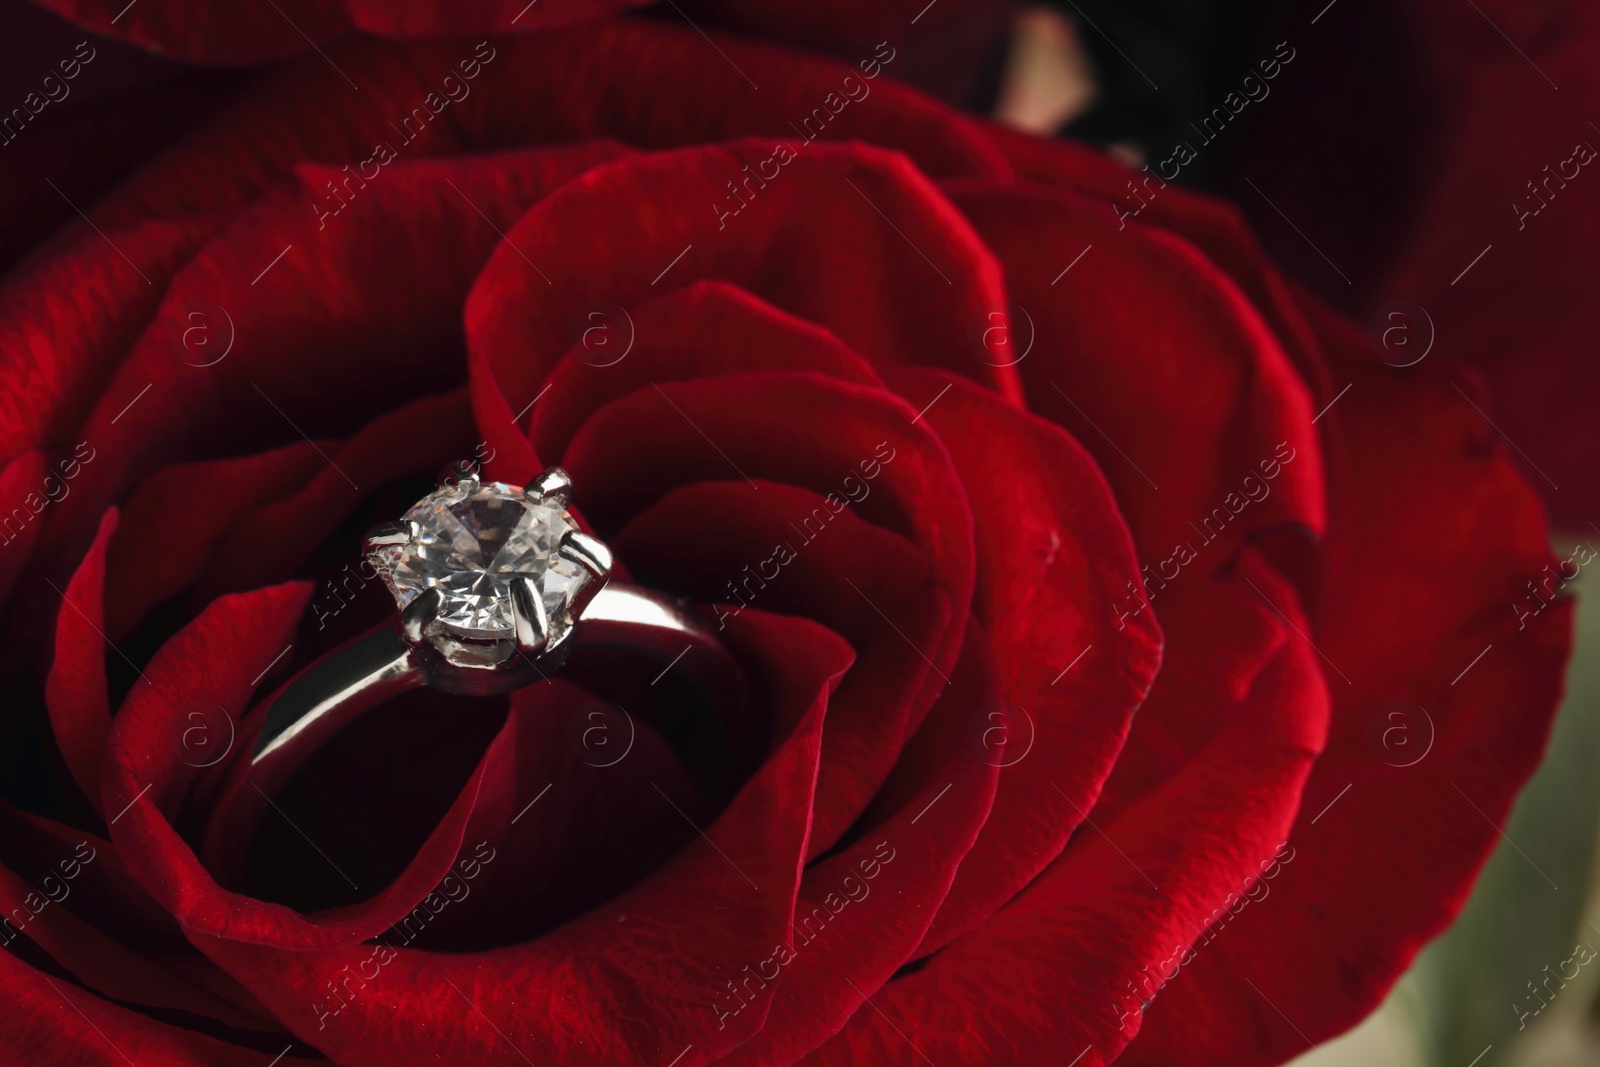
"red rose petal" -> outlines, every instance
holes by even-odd
[[[1236,703],[1245,700],[1259,675],[1282,653],[1286,633],[1278,620],[1260,610],[1260,605],[1229,590],[1220,594],[1215,582],[1206,582],[1174,587],[1159,597],[1155,606],[1167,643],[1160,675],[1135,720],[1113,770],[1092,810],[1097,819],[1110,819],[1141,798],[1157,790],[1228,726],[1237,714]],[[1220,691],[1223,699],[1197,704],[1193,691]],[[1244,581],[1231,574],[1230,581]]]
[[[546,198],[521,219],[480,275],[467,302],[466,319],[479,425],[509,422],[517,404],[529,402],[567,344],[570,310],[603,301],[627,307],[660,290],[710,277],[731,281],[791,313],[821,324],[874,364],[934,364],[958,370],[1015,398],[1015,372],[982,361],[975,336],[989,311],[1005,305],[998,267],[961,217],[904,158],[866,147],[808,146],[784,166],[736,217],[729,217],[721,199],[737,204],[725,184],[772,163],[773,142],[741,142],[734,146],[682,150],[602,166]],[[810,218],[825,212],[831,225],[819,235]],[[547,279],[533,263],[562,263]]]
[[[14,586],[26,568],[42,528],[30,499],[36,501],[40,513],[44,510],[43,498],[39,496],[47,469],[44,455],[38,449],[22,453],[6,463],[0,471],[0,536],[4,539],[0,546],[0,604],[7,601]]]
[[[581,146],[452,163],[392,164],[322,227],[314,208],[325,182],[344,176],[326,168],[308,166],[231,223],[223,237],[208,244],[175,278],[155,318],[126,355],[83,431],[101,452],[51,518],[65,552],[86,520],[163,464],[208,455],[246,452],[350,430],[404,399],[461,383],[459,309],[469,284],[505,227],[545,190],[617,151],[605,146]],[[229,356],[200,367],[174,344],[197,307],[223,310],[238,342]],[[405,278],[394,273],[401,264],[412,270]]]
[[[1228,666],[1216,665],[1206,685],[1187,694],[1193,703],[1219,702],[1235,711],[1227,727],[1157,790],[1113,819],[1094,821],[1047,871],[987,923],[933,955],[922,968],[893,980],[812,1059],[819,1063],[879,1062],[900,1056],[908,1039],[932,1062],[1064,1062],[1080,1055],[1079,1066],[1108,1064],[1138,1029],[1138,997],[1128,993],[1149,969],[1182,957],[1200,934],[1212,908],[1243,888],[1286,835],[1326,725],[1327,695],[1313,650],[1274,618],[1255,592],[1241,582],[1219,591],[1284,631],[1282,651],[1259,675],[1242,701]],[[1248,552],[1240,567],[1303,629],[1305,624],[1291,588]]]
[[[509,115],[485,102],[466,111],[462,123],[477,150],[536,142],[560,142],[613,138],[654,151],[758,136],[803,142],[861,142],[905,152],[928,176],[1009,176],[1012,168],[978,123],[902,84],[895,64],[906,61],[905,53],[892,54],[879,70],[889,76],[864,80],[860,66],[719,34],[715,46],[729,62],[718,60],[705,35],[667,21],[613,20],[559,33],[495,39],[515,80],[494,90],[552,102],[550,107],[524,109]],[[604,72],[598,87],[589,80]],[[859,59],[874,58],[871,47]]]
[[[685,4],[686,17],[709,17],[715,25],[725,26],[745,35],[780,40],[836,55],[868,73],[886,69],[896,78],[925,88],[953,104],[981,100],[993,64],[1005,45],[1014,5],[969,0],[935,4],[925,0],[897,0],[864,8],[844,2],[788,6],[745,0],[706,0]],[[862,78],[845,88],[858,93]]]
[[[882,384],[870,365],[823,328],[787,313],[740,288],[711,278],[651,299],[630,310],[602,304],[580,317],[581,333],[550,375],[549,390],[533,408],[529,435],[541,455],[561,455],[586,418],[606,402],[657,382],[702,378],[751,370],[806,370],[864,384]]]
[[[1455,917],[1477,872],[1499,840],[1497,829],[1542,754],[1570,641],[1570,603],[1557,604],[1530,621],[1519,619],[1515,605],[1532,606],[1527,587],[1551,563],[1540,505],[1500,448],[1485,449],[1483,421],[1446,378],[1430,375],[1403,379],[1369,358],[1363,335],[1313,304],[1308,306],[1331,362],[1354,386],[1322,422],[1330,457],[1330,521],[1314,635],[1326,658],[1336,714],[1327,751],[1315,766],[1293,838],[1300,857],[1272,885],[1280,902],[1251,909],[1196,964],[1195,977],[1158,998],[1145,1033],[1129,1052],[1135,1063],[1169,1063],[1176,1050],[1190,1063],[1270,1064],[1341,1031],[1371,1011],[1422,944]],[[1433,746],[1414,766],[1394,767],[1369,733],[1393,700],[1407,701],[1405,725],[1419,743],[1426,728]],[[1252,977],[1276,1005],[1234,996],[1222,975]]]
[[[1239,209],[1231,203],[1163,182],[1158,173],[1134,172],[1102,152],[1068,140],[1039,138],[990,123],[984,130],[1019,172],[1029,180],[1066,187],[1109,203],[1120,216],[1127,212],[1132,220],[1171,231],[1195,245],[1240,288],[1263,317],[1318,397],[1330,400],[1339,387],[1331,381],[1310,328],[1291,291],[1265,255]]]
[[[161,222],[130,220],[127,227],[101,234],[79,225],[59,235],[26,266],[12,271],[0,287],[0,375],[9,385],[0,401],[0,456],[10,457],[41,444],[83,440],[73,435],[96,402],[126,349],[150,319],[164,295],[167,281],[221,225],[220,217],[197,217]],[[180,329],[162,339],[168,346],[180,342]]]
[[[415,909],[384,938],[391,944],[430,950],[497,947],[535,939],[653,876],[680,851],[699,839],[694,826],[710,826],[718,809],[700,794],[674,750],[640,713],[599,698],[561,676],[512,694],[504,757],[488,764],[463,840],[477,851],[481,842],[496,856],[479,871],[463,858],[457,860],[456,882],[473,870],[469,902],[439,888],[452,902],[441,911]],[[351,764],[346,773],[360,776],[361,767]],[[672,796],[681,813],[662,800]]]
[[[75,916],[68,908],[74,885],[54,870],[36,885],[0,866],[0,912],[13,918],[18,914],[34,915],[20,931],[75,977],[109,999],[151,1007],[189,1012],[236,1028],[279,1031],[280,1027],[268,1018],[246,1012],[166,970]],[[69,855],[68,862],[78,863]]]
[[[123,520],[111,544],[106,569],[106,632],[116,642],[129,633],[148,611],[197,580],[227,534],[254,507],[287,494],[326,464],[314,443],[302,442],[260,454],[172,466],[157,472],[140,486],[123,509]]]
[[[96,859],[82,868],[73,890],[83,902],[77,910],[80,915],[92,915],[96,926],[123,943],[145,944],[164,952],[180,953],[190,949],[172,916],[130,876],[114,843],[91,832],[72,827],[46,817],[0,804],[0,825],[10,846],[8,857],[18,869],[48,867],[81,849],[93,849]]]
[[[154,900],[128,872],[114,843],[98,836],[31,813],[21,813],[0,804],[0,827],[12,848],[11,858],[38,868],[60,867],[63,861],[92,850],[93,860],[81,865],[72,884],[73,913],[93,921],[94,927],[84,926],[83,939],[92,941],[102,934],[121,946],[138,945],[140,953],[161,969],[180,977],[191,986],[223,1000],[235,1010],[241,1027],[250,1019],[271,1019],[265,1008],[213,963],[193,949],[170,913]],[[83,968],[96,968],[107,962],[99,957],[115,952],[80,946],[76,934],[69,934],[60,951],[85,952],[91,957],[80,961]],[[65,961],[57,949],[45,944],[46,949]],[[112,972],[120,975],[122,963]]]
[[[59,230],[81,222],[75,204],[87,210],[131,172],[228,106],[243,80],[237,72],[177,70],[158,58],[102,40],[89,41],[69,25],[24,0],[9,0],[0,10],[0,32],[7,44],[8,96],[25,100],[33,77],[24,56],[40,56],[41,68],[67,84],[66,72],[80,73],[85,66],[74,53],[93,51],[89,78],[69,89],[71,103],[64,108],[49,104],[18,142],[6,142],[7,167],[0,174],[0,274],[10,270]],[[19,134],[14,121],[7,136]]]
[[[1107,485],[1085,450],[1058,428],[1017,412],[967,383],[938,372],[896,370],[890,379],[913,404],[926,407],[925,418],[948,445],[974,512],[978,577],[973,611],[989,633],[1002,692],[995,701],[974,707],[969,729],[975,753],[1002,768],[992,814],[918,953],[927,954],[981,922],[1027,884],[1057,856],[1092,804],[1122,747],[1132,713],[1148,692],[1161,660],[1161,632],[1150,614],[1119,620],[1120,588],[1133,568],[1132,544]]]
[[[852,659],[847,645],[814,623],[753,612],[733,624],[748,650],[760,645],[781,700],[797,705],[779,713],[800,724],[721,816],[668,865],[624,895],[539,940],[491,951],[444,956],[401,947],[370,981],[345,986],[347,1018],[330,1017],[340,971],[372,957],[372,945],[295,956],[249,944],[203,937],[197,941],[303,1036],[347,1064],[379,1065],[430,1054],[446,1062],[558,1061],[580,1054],[622,1064],[658,1063],[694,1046],[684,1063],[704,1063],[728,1051],[762,1024],[756,1012],[722,1028],[715,1013],[701,1009],[721,980],[788,939],[829,693]],[[502,818],[516,810],[492,793],[488,799]],[[641,990],[676,991],[677,996],[641,995]],[[532,818],[552,818],[553,806]]]
[[[270,1067],[272,1056],[232,1046],[201,1034],[162,1023],[99,998],[68,981],[52,978],[32,969],[8,952],[0,952],[0,999],[9,1006],[6,1026],[0,1029],[0,1051],[9,1061],[44,1067],[101,1067],[108,1064],[145,1061],[180,1067]]]
[[[753,93],[738,71],[716,59],[700,33],[654,20],[615,20],[553,33],[494,38],[482,64],[470,39],[399,44],[357,38],[327,51],[331,60],[364,87],[358,93],[319,55],[265,75],[225,116],[207,123],[145,171],[135,174],[92,213],[107,231],[141,219],[241,208],[304,161],[355,163],[373,158],[374,145],[390,144],[403,159],[612,139],[656,150],[761,135],[866,142],[905,151],[929,176],[1008,176],[1012,168],[978,124],[895,81],[892,76],[870,81],[870,95],[835,111],[828,101],[862,73],[853,66],[733,38],[720,38],[717,47],[767,88]],[[476,64],[480,80],[466,79],[464,97],[444,102],[436,118],[425,102],[463,63]],[[542,101],[539,107],[508,107],[507,101]]]
[[[202,603],[220,595],[284,580],[297,573],[373,489],[413,475],[437,473],[448,461],[473,457],[476,437],[464,388],[436,396],[422,398],[377,417],[344,443],[317,457],[316,473],[295,492],[264,502],[231,528],[199,582],[195,598]]]
[[[1290,522],[1319,532],[1325,523],[1322,474],[1308,391],[1259,315],[1225,276],[1184,241],[1143,226],[1120,230],[1106,209],[1065,190],[979,188],[969,184],[953,192],[957,201],[1008,265],[1010,291],[1038,327],[1037,347],[1060,352],[1112,353],[1114,357],[1055,362],[1025,358],[1018,364],[1032,408],[1068,428],[1097,458],[1132,529],[1142,560],[1160,576],[1204,555],[1206,571],[1221,567],[1253,532]],[[1152,317],[1145,302],[1158,298],[1163,313]],[[1275,482],[1262,478],[1272,468],[1282,477]],[[1136,610],[1139,594],[1136,586],[1128,591]]]
[[[245,8],[222,2],[195,3],[172,0],[148,0],[130,7],[113,0],[37,0],[44,7],[98,35],[124,41],[163,56],[194,63],[252,65],[299,55],[355,31],[386,37],[415,37],[539,30],[600,17],[641,5],[647,0],[547,0],[517,8],[476,9],[443,2],[396,5],[373,0],[317,0],[292,6],[292,16],[279,7]],[[350,81],[346,91],[357,91],[361,87]]]
[[[885,459],[879,489],[859,503],[860,516],[911,537],[934,561],[937,588],[953,613],[938,646],[919,650],[929,668],[922,694],[912,709],[912,725],[932,703],[956,657],[972,587],[972,519],[944,446],[925,428],[915,424],[909,406],[881,392],[809,374],[771,373],[674,383],[634,393],[607,406],[587,423],[562,460],[580,483],[595,488],[586,494],[586,512],[602,526],[640,510],[673,486],[701,480],[724,480],[732,473],[802,485],[842,501],[843,479],[864,463]]]
[[[970,732],[971,709],[995,691],[995,679],[986,637],[976,625],[968,628],[962,654],[942,695],[903,755],[879,799],[847,846],[807,868],[794,911],[793,958],[752,960],[734,989],[719,989],[706,1008],[719,1015],[739,1007],[735,1017],[767,1010],[766,1026],[728,1059],[737,1064],[789,1063],[868,1010],[864,1004],[921,943],[957,871],[990,814],[999,772],[993,764],[975,757]],[[779,978],[764,987],[768,960],[780,964]]]
[[[106,645],[103,590],[105,579],[107,549],[118,526],[118,510],[111,509],[103,516],[96,539],[65,590],[56,620],[55,655],[46,681],[45,696],[54,735],[72,776],[98,813],[104,816],[99,787],[103,753],[111,722],[105,663]]]
[[[647,580],[713,603],[720,628],[752,608],[811,618],[845,638],[856,651],[856,663],[831,699],[816,790],[811,803],[813,823],[807,861],[829,850],[860,816],[893,769],[907,736],[917,725],[913,705],[928,670],[920,649],[935,647],[949,623],[949,607],[931,586],[935,574],[928,557],[906,538],[861,520],[849,507],[834,515],[818,493],[763,480],[757,492],[742,482],[698,482],[674,490],[632,520],[609,543]]]
[[[281,10],[243,10],[218,2],[182,5],[169,0],[148,0],[134,9],[120,8],[115,0],[38,0],[42,6],[96,34],[192,63],[252,65],[318,50],[353,31],[394,39],[539,31],[605,17],[640,6],[647,0],[557,0],[481,10],[436,2],[400,6],[369,0],[324,0],[296,5],[290,15]],[[881,6],[867,13],[847,8],[776,12],[759,5],[733,2],[691,6],[684,18],[697,27],[704,22],[729,26],[748,36],[762,36],[830,50],[849,60],[895,59],[886,41],[874,50],[879,38],[890,38],[922,54],[900,61],[900,77],[917,74],[919,82],[950,83],[949,92],[969,91],[1004,36],[1007,6],[949,1],[935,10],[917,0]],[[732,70],[744,70],[730,59]]]
[[[1496,406],[1482,405],[1528,458],[1521,469],[1544,496],[1557,527],[1587,533],[1600,508],[1600,491],[1589,460],[1598,445],[1591,412],[1583,402],[1600,383],[1592,352],[1600,268],[1589,251],[1600,236],[1600,218],[1577,176],[1593,158],[1600,79],[1594,59],[1600,48],[1600,19],[1593,8],[1579,4],[1483,4],[1481,10],[1461,10],[1437,0],[1418,0],[1406,10],[1415,26],[1416,69],[1429,72],[1415,99],[1398,106],[1425,109],[1432,122],[1414,171],[1398,178],[1424,193],[1396,215],[1402,227],[1382,244],[1393,255],[1371,297],[1398,298],[1422,306],[1450,342],[1447,355],[1486,370]],[[1380,197],[1394,187],[1394,159],[1372,144],[1357,171],[1384,185],[1363,195]]]
[[[182,731],[188,726],[187,709],[219,707],[237,719],[253,687],[250,681],[287,646],[310,591],[303,583],[221,598],[160,649],[118,713],[108,744],[103,788],[107,810],[121,811],[110,827],[123,859],[138,881],[177,918],[192,939],[208,933],[289,948],[340,948],[376,935],[413,907],[452,865],[482,772],[481,768],[404,873],[396,881],[360,904],[307,919],[280,905],[265,903],[222,890],[170,824],[164,812],[182,802],[199,771],[183,760]],[[237,742],[248,746],[250,734],[241,727]],[[208,845],[228,831],[213,827]]]

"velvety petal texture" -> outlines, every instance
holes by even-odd
[[[716,32],[715,23],[817,44],[843,13],[719,2],[613,18],[615,4],[551,0],[466,13],[440,4],[57,2],[66,18],[167,54],[221,64],[300,56],[263,72],[0,281],[0,801],[0,1059],[33,1064],[503,1064],[1277,1064],[1357,1022],[1458,908],[1541,750],[1569,645],[1569,610],[1507,611],[1551,561],[1539,502],[1460,398],[1474,382],[1384,366],[1354,327],[1281,280],[1231,207],[1173,189],[1131,223],[1115,207],[1128,173],[1090,149],[998,131],[910,88],[993,28],[976,4],[891,4],[862,15],[829,59]],[[408,693],[348,726],[260,804],[240,776],[268,709],[293,680],[395,613],[384,584],[356,569],[364,529],[402,514],[456,458],[519,486],[552,464],[571,472],[576,520],[615,551],[618,575],[682,599],[726,643],[756,692],[747,720],[696,733],[694,697],[671,682],[573,667],[504,697]],[[1429,710],[1439,734],[1424,760],[1400,767],[1371,741],[1372,717],[1397,699]]]
[[[525,7],[475,11],[432,0],[410,0],[397,4],[363,0],[329,0],[249,9],[226,3],[193,4],[182,0],[148,0],[136,5],[107,0],[41,0],[41,6],[98,34],[137,45],[156,54],[197,62],[247,64],[290,57],[314,50],[352,31],[399,38],[427,37],[446,34],[530,31],[588,20],[633,7],[647,0],[546,0],[542,6],[530,1]]]

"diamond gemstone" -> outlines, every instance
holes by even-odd
[[[435,490],[412,507],[403,517],[416,531],[409,544],[378,549],[370,555],[402,609],[428,588],[440,588],[443,598],[432,633],[440,627],[456,636],[480,639],[505,639],[514,633],[509,581],[520,574],[534,578],[542,595],[547,617],[554,621],[564,616],[575,593],[589,578],[588,570],[558,554],[563,535],[579,528],[564,509],[527,499],[519,488],[500,483],[463,482]]]

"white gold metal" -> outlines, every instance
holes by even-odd
[[[514,637],[518,651],[526,655],[537,655],[544,649],[550,636],[550,624],[541,595],[532,578],[518,577],[511,581],[511,595],[514,624]]]
[[[572,487],[570,475],[561,467],[550,467],[533,480],[525,490],[526,495],[537,502],[555,506],[564,507],[570,502]]]
[[[423,643],[427,626],[437,615],[442,598],[438,589],[432,589],[418,596],[400,613],[400,631],[408,644],[419,646]]]
[[[580,530],[571,530],[563,536],[559,551],[565,558],[581,564],[596,578],[603,582],[609,575],[614,562],[612,553],[602,541]]]
[[[376,549],[390,547],[402,546],[410,542],[416,532],[409,524],[402,522],[384,522],[373,527],[367,534],[364,540],[364,549],[369,553]]]
[[[476,488],[480,480],[477,464],[471,461],[461,460],[447,464],[440,473],[436,481],[437,488],[444,488],[465,483],[469,488]]]

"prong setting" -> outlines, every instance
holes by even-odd
[[[367,532],[364,539],[364,546],[367,552],[387,548],[402,547],[410,543],[415,533],[413,526],[407,522],[384,522],[376,525]]]
[[[572,486],[570,475],[562,467],[552,466],[540,473],[524,490],[525,496],[534,501],[548,506],[566,508],[571,500]]]
[[[536,580],[523,574],[512,579],[510,586],[511,605],[514,624],[514,640],[518,651],[528,655],[537,654],[546,647],[550,636],[550,623]]]
[[[468,460],[458,460],[447,464],[438,477],[436,487],[440,489],[448,489],[459,488],[469,494],[476,491],[481,484],[477,464]]]
[[[602,541],[583,531],[574,529],[564,533],[558,553],[565,558],[581,565],[590,572],[591,577],[603,583],[608,578],[614,562],[612,553]]]
[[[613,557],[608,547],[597,538],[578,530],[570,530],[564,535],[558,551],[562,557],[578,564],[588,571],[588,580],[582,583],[573,595],[569,608],[569,616],[573,619],[578,618],[593,599],[607,584],[613,565]]]
[[[435,586],[416,596],[402,611],[400,617],[402,634],[408,643],[414,646],[421,646],[426,639],[428,626],[437,616],[442,600],[442,592]]]

